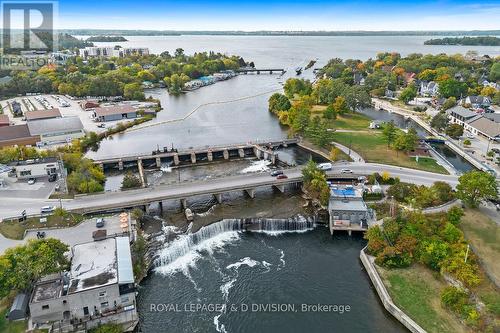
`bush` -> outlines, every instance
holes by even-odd
[[[449,286],[444,289],[441,293],[441,303],[446,307],[451,309],[455,312],[460,313],[463,307],[468,304],[469,297],[467,293],[463,290],[459,288],[453,286]]]
[[[453,207],[447,212],[447,220],[451,223],[456,226],[456,225],[460,224],[462,216],[464,215],[464,213],[463,209],[457,206]]]
[[[142,186],[142,183],[139,177],[138,177],[131,172],[129,172],[131,171],[127,172],[122,182],[122,184],[121,188],[123,189],[127,189],[138,188]]]

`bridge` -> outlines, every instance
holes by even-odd
[[[273,187],[282,192],[286,190],[287,186],[300,184],[302,180],[301,167],[285,170],[288,179],[279,179],[272,177],[267,173],[253,173],[208,180],[187,182],[170,185],[160,185],[155,187],[117,192],[113,192],[91,195],[78,196],[73,199],[62,201],[62,205],[66,210],[85,214],[139,207],[146,207],[150,204],[157,203],[162,207],[161,201],[172,200],[180,200],[183,206],[187,206],[187,200],[192,197],[202,195],[213,195],[220,203],[223,193],[235,191],[245,191],[250,197],[254,197],[256,188]],[[349,177],[357,175],[367,175],[377,172],[389,172],[391,176],[398,177],[403,181],[425,185],[430,185],[437,181],[444,181],[455,187],[458,182],[458,177],[453,175],[444,175],[392,166],[369,163],[351,163],[347,164],[336,164],[332,170],[327,172],[328,179],[339,177],[341,169],[348,167],[355,173]],[[0,218],[7,218],[18,217],[21,211],[26,210],[27,214],[39,214],[41,207],[49,205],[57,206],[61,203],[57,200],[46,199],[38,200],[32,200],[9,198],[3,198],[0,202]]]
[[[240,74],[245,74],[252,73],[261,74],[261,72],[266,73],[272,74],[275,73],[279,73],[283,74],[287,71],[285,69],[279,68],[266,68],[262,69],[248,68],[241,68],[236,70],[236,72]]]

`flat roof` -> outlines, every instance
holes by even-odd
[[[458,105],[447,110],[446,113],[449,114],[454,113],[464,118],[471,118],[477,115],[478,114],[470,110],[459,105]]]
[[[31,165],[50,163],[56,163],[58,160],[58,158],[54,157],[47,157],[43,158],[27,160],[23,160],[13,161],[8,165],[11,166]]]
[[[134,283],[134,279],[132,262],[131,255],[130,245],[130,241],[128,237],[116,237],[116,242],[118,270],[118,283],[121,284]]]
[[[20,125],[8,126],[0,127],[0,141],[14,140],[15,139],[29,138],[35,135],[30,134],[30,132],[28,126],[26,124]]]
[[[363,200],[349,200],[333,199],[335,200],[330,200],[329,205],[329,210],[344,211],[366,211],[369,209],[366,205]]]
[[[44,119],[56,118],[61,117],[61,114],[58,108],[54,108],[54,109],[43,110],[31,111],[25,113],[26,120],[29,121]]]
[[[137,109],[129,105],[117,105],[119,106],[99,107],[95,108],[95,113],[98,117],[101,116],[111,115],[128,113],[137,112]]]
[[[83,124],[78,116],[71,116],[73,117],[68,117],[48,119],[42,119],[37,121],[29,122],[27,125],[32,136],[33,135],[42,135],[52,133],[65,132],[72,131],[83,130]]]
[[[70,284],[68,293],[73,293],[102,286],[113,284],[118,282],[118,278],[116,248],[116,243],[114,238],[107,239],[76,245],[73,248],[73,257],[71,262],[70,277]]]
[[[57,274],[57,275],[52,274],[46,277],[37,283],[33,292],[32,302],[38,302],[58,298],[61,296],[63,289],[63,281],[61,276]]]

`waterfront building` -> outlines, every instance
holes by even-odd
[[[97,46],[93,46],[91,47],[86,47],[79,50],[79,55],[84,58],[95,57],[103,57],[107,58],[110,57],[124,57],[132,55],[149,55],[149,48],[129,47],[124,47],[126,48],[121,47]]]
[[[37,178],[46,177],[53,174],[56,174],[60,168],[58,159],[54,157],[48,157],[40,159],[32,160],[21,160],[12,162],[8,165],[15,172],[17,179]]]
[[[451,123],[456,124],[458,124],[462,126],[468,121],[477,116],[477,113],[474,112],[461,106],[456,106],[445,111]]]
[[[489,140],[500,141],[500,114],[494,113],[490,113],[488,114],[484,114],[478,115],[474,117],[464,124],[464,129],[472,133],[473,134],[481,136]]]
[[[363,199],[363,190],[352,186],[351,184],[346,186],[332,186],[330,190],[330,196],[328,208],[329,214],[329,226],[331,234],[336,230],[341,230],[348,231],[349,235],[353,231],[365,231],[375,220],[375,212],[367,206]]]
[[[58,118],[62,117],[62,116],[58,108],[54,108],[52,109],[44,110],[30,111],[25,113],[25,117],[28,122],[32,121],[36,121],[46,119],[51,119]]]
[[[133,119],[138,117],[138,110],[130,105],[117,105],[119,106],[99,107],[95,108],[93,112],[93,117],[95,121],[102,122],[113,121],[127,119]]]
[[[17,125],[0,127],[0,147],[13,146],[13,145],[24,146],[35,145],[39,140],[39,136],[35,135],[31,135],[28,126],[25,124],[21,125]]]
[[[136,296],[129,237],[117,237],[75,245],[71,251],[71,263],[69,271],[45,276],[35,283],[30,299],[29,307],[34,328],[48,328],[53,332],[85,331],[102,324],[109,323],[122,324],[125,331],[132,331],[138,322],[138,316],[136,308]]]
[[[491,105],[491,101],[489,97],[483,96],[466,96],[468,97],[464,98],[459,101],[459,105],[465,106],[469,106],[474,109],[478,110],[479,109],[486,109],[490,107]]]
[[[45,145],[59,143],[68,143],[75,139],[80,138],[85,136],[82,122],[78,116],[71,116],[73,117],[68,117],[48,119],[44,119],[35,121],[31,121],[27,123],[31,136],[39,136],[39,141],[37,141],[37,145]]]

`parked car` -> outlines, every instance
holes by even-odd
[[[352,174],[354,172],[350,169],[342,169],[341,172],[342,174],[346,174],[348,173]]]
[[[283,174],[283,171],[281,170],[275,170],[271,172],[271,176],[275,177]]]
[[[287,179],[288,178],[285,174],[281,174],[277,176],[277,179]]]
[[[53,182],[57,180],[57,174],[50,174],[48,178],[49,183],[50,182]]]
[[[31,185],[35,184],[36,182],[36,178],[32,178],[34,177],[28,179],[28,184]]]
[[[321,163],[319,164],[318,165],[318,169],[325,171],[332,170],[332,164],[330,163]]]
[[[45,206],[41,208],[41,214],[49,214],[53,212],[54,212],[55,208],[55,206]]]
[[[103,123],[101,123],[96,126],[99,128],[104,128],[107,126]]]
[[[96,226],[97,228],[101,228],[104,227],[105,221],[103,218],[97,218],[96,222]]]

